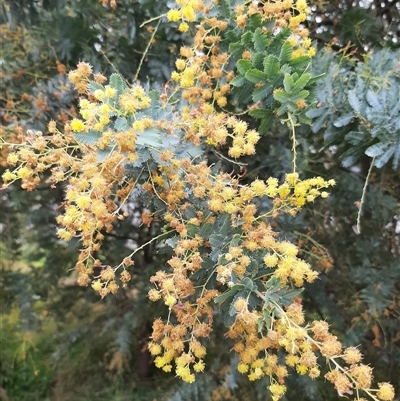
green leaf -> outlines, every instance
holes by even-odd
[[[241,75],[245,75],[247,71],[251,69],[253,67],[252,63],[248,60],[240,59],[237,63],[237,67],[238,71]]]
[[[261,82],[265,82],[267,78],[265,74],[261,71],[256,69],[251,69],[247,71],[245,75],[246,79],[251,82],[256,84]]]
[[[289,104],[285,103],[283,104],[282,104],[276,112],[277,115],[280,116],[287,112],[288,106],[288,105]]]
[[[297,69],[302,69],[307,67],[310,63],[310,58],[307,56],[303,56],[293,59],[291,59],[288,64],[293,67]]]
[[[292,76],[290,74],[286,73],[284,77],[283,84],[286,92],[289,93],[291,92],[293,87],[294,83]]]
[[[220,248],[224,245],[225,241],[225,237],[222,235],[218,234],[214,234],[209,237],[209,241],[212,246],[216,248]]]
[[[249,19],[249,25],[252,30],[253,30],[261,26],[262,20],[261,14],[259,13],[255,13],[257,14],[253,14]]]
[[[246,81],[245,77],[243,76],[235,76],[230,82],[230,83],[232,86],[239,87],[243,86]]]
[[[268,84],[254,90],[252,97],[254,102],[258,102],[267,97],[272,93],[272,86]]]
[[[281,103],[285,103],[292,99],[290,99],[290,95],[285,92],[282,90],[277,90],[279,91],[275,91],[273,94],[274,99],[280,102]]]
[[[203,239],[208,239],[210,235],[213,231],[214,225],[210,223],[205,223],[201,228],[199,234]]]
[[[243,51],[243,45],[239,43],[235,42],[237,43],[230,43],[229,46],[229,53],[234,54],[232,55],[237,55],[242,53]]]
[[[280,68],[279,60],[276,56],[270,55],[264,59],[264,71],[267,76],[269,81],[273,81],[279,74],[279,66]]]
[[[253,38],[254,43],[254,47],[257,52],[262,52],[266,48],[268,41],[266,35],[265,35],[260,27],[259,27],[255,30]]]
[[[254,54],[253,54],[251,58],[251,62],[252,62],[254,68],[258,69],[262,69],[263,67],[263,62],[265,58],[265,52],[258,52]]]
[[[295,103],[296,102],[303,99],[306,99],[309,94],[309,91],[305,90],[301,90],[303,91],[298,92],[293,95],[291,95],[290,100],[291,101]]]
[[[218,0],[217,6],[219,14],[223,19],[229,19],[230,15],[230,10],[229,1],[227,0]]]
[[[311,85],[323,78],[326,74],[324,73],[322,74],[321,74],[311,77],[308,83],[310,85]]]
[[[254,109],[249,112],[249,115],[255,118],[260,119],[266,118],[272,113],[271,110],[263,109]]]
[[[266,114],[263,118],[259,127],[258,130],[260,134],[265,134],[272,124],[273,120],[273,116],[274,118],[272,111],[268,114]]]
[[[285,42],[282,47],[281,50],[280,54],[279,59],[280,64],[283,65],[289,62],[291,58],[293,48],[291,44],[289,42]]]
[[[310,74],[309,73],[305,73],[294,83],[292,91],[294,92],[298,91],[304,88],[309,82],[311,78]]]
[[[243,285],[239,284],[236,284],[226,292],[219,296],[214,299],[214,303],[216,303],[221,304],[225,302],[229,299],[234,297],[235,294],[243,288]]]
[[[241,37],[241,43],[244,45],[250,45],[251,47],[251,43],[253,38],[253,33],[250,31],[246,31]]]
[[[303,124],[310,125],[312,124],[312,119],[308,117],[308,116],[304,114],[299,114],[301,115],[298,115],[299,122]]]

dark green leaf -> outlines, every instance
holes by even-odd
[[[254,90],[252,97],[254,102],[258,102],[270,95],[272,93],[272,89],[271,85],[267,84]]]
[[[279,74],[279,66],[280,68],[279,60],[276,56],[270,55],[264,60],[264,71],[270,81],[273,81]]]
[[[242,75],[245,75],[246,72],[253,67],[251,62],[248,60],[240,59],[242,60],[238,60],[237,65],[238,72]]]
[[[267,38],[260,27],[259,27],[255,30],[253,38],[255,50],[258,52],[263,52],[266,47],[268,42]]]
[[[255,69],[251,69],[247,71],[245,75],[246,79],[251,82],[256,84],[261,82],[265,82],[267,78],[266,73],[265,75],[262,71]]]

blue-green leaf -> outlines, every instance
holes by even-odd
[[[370,157],[375,157],[379,156],[383,154],[387,148],[387,143],[377,143],[369,147],[365,150],[365,154]]]
[[[86,133],[75,133],[74,136],[77,141],[84,144],[92,145],[96,145],[98,141],[101,137],[101,132],[91,130]]]
[[[127,85],[119,74],[113,73],[110,77],[110,86],[115,89],[117,90],[119,95],[123,93],[128,86]]]
[[[138,135],[136,143],[139,145],[146,146],[161,147],[162,144],[161,131],[155,128],[151,128],[146,130],[139,134]]]
[[[358,98],[355,92],[353,91],[349,91],[348,96],[348,100],[350,105],[356,112],[360,112],[360,110],[361,106]]]
[[[336,127],[341,127],[345,126],[351,122],[354,117],[354,115],[353,113],[349,113],[341,116],[333,122],[333,125]]]
[[[119,117],[115,120],[114,127],[116,131],[126,131],[128,127],[127,120],[127,119],[123,117]]]

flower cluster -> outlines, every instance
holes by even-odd
[[[197,16],[200,12],[205,11],[205,6],[202,0],[176,0],[177,6],[179,7],[171,9],[167,14],[168,21],[172,22],[176,22],[180,21],[178,29],[182,32],[186,32],[190,29],[188,23],[192,23],[196,21]]]
[[[48,135],[32,131],[19,135],[14,143],[7,143],[7,169],[2,177],[5,187],[20,179],[24,188],[31,191],[39,184],[41,172],[49,170],[51,184],[65,183],[64,212],[57,217],[59,238],[66,241],[79,237],[82,247],[76,267],[81,285],[89,285],[103,297],[110,293],[115,293],[132,278],[128,270],[134,263],[134,256],[148,244],[174,234],[167,242],[174,250],[166,266],[149,279],[154,286],[148,293],[150,300],[163,302],[168,309],[168,320],[155,320],[149,349],[157,366],[167,372],[172,371],[189,384],[205,369],[206,341],[212,331],[216,311],[230,316],[228,335],[239,358],[238,370],[252,381],[268,376],[272,400],[279,400],[286,392],[285,380],[291,369],[313,379],[319,377],[318,351],[333,367],[325,376],[343,396],[363,391],[374,400],[391,401],[394,397],[393,386],[379,382],[377,391],[372,389],[372,368],[361,363],[362,356],[356,348],[343,348],[337,337],[330,333],[327,322],[316,321],[310,326],[306,325],[301,303],[290,290],[316,280],[317,274],[300,256],[298,247],[282,238],[272,228],[274,219],[283,212],[295,216],[306,204],[328,196],[327,189],[336,182],[317,177],[301,180],[294,169],[281,182],[274,177],[245,184],[238,176],[210,165],[203,150],[210,150],[225,161],[255,154],[260,135],[244,121],[226,111],[235,73],[232,56],[222,44],[222,33],[229,28],[241,35],[251,21],[274,22],[258,32],[268,32],[269,37],[259,36],[261,43],[287,27],[291,33],[288,40],[293,47],[287,59],[313,54],[307,30],[301,25],[310,11],[305,0],[279,0],[272,2],[237,4],[229,21],[207,15],[208,9],[201,0],[178,0],[178,7],[168,11],[168,21],[181,22],[179,28],[183,33],[202,11],[205,16],[197,26],[192,47],[183,46],[171,78],[175,85],[174,92],[155,99],[139,85],[129,86],[115,73],[108,84],[104,75],[94,74],[89,63],[82,62],[67,75],[80,95],[80,116],[65,124],[63,132],[59,131],[55,122],[49,122]],[[150,226],[154,219],[165,223],[162,233],[123,257],[119,265],[109,266],[96,258],[104,237],[113,230],[115,221],[129,217],[126,206],[136,192],[135,202],[144,201],[146,209],[141,216],[141,223]],[[198,151],[196,158],[189,152],[181,156],[177,144]],[[250,51],[246,50],[239,56],[245,62],[254,58]],[[186,104],[173,108],[181,98]]]

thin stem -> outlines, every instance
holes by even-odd
[[[133,79],[134,83],[137,79],[144,60],[149,50],[154,38],[160,24],[161,20],[162,19],[158,19],[158,22],[155,28],[144,52],[141,59],[137,70],[135,75]],[[145,23],[152,21],[150,20]],[[143,22],[142,26],[144,24]]]
[[[159,20],[158,25],[160,22],[161,18],[167,16],[166,12],[165,14],[160,15],[152,18],[143,22],[140,26],[140,28],[141,28],[149,23],[153,22],[154,21]]]
[[[297,172],[296,171],[296,162],[297,154],[296,149],[297,143],[295,133],[295,126],[292,117],[290,113],[288,113],[288,118],[290,122],[290,127],[292,131],[292,148],[293,158],[292,162],[293,166],[293,173]]]
[[[368,185],[369,179],[374,163],[375,157],[374,157],[369,168],[367,176],[364,185],[361,198],[358,212],[357,217],[356,233],[359,234],[361,233],[361,222],[362,208],[365,200],[366,190]]]

